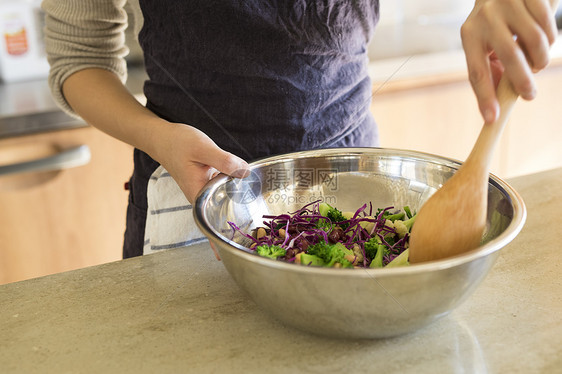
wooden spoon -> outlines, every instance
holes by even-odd
[[[456,173],[435,193],[424,203],[419,212],[410,237],[409,258],[410,263],[415,263],[439,259],[459,254],[475,248],[479,245],[486,225],[489,169],[494,149],[497,144],[518,96],[507,79],[502,78],[497,89],[497,93],[500,106],[500,117],[493,123],[484,125],[474,146],[469,156]]]
[[[500,117],[493,123],[484,125],[474,146],[468,157],[455,174],[421,207],[412,230],[410,241],[409,256],[410,263],[416,263],[440,259],[460,254],[475,248],[479,246],[486,224],[489,173],[492,156],[509,116],[518,97],[504,74],[496,90],[500,107]],[[553,10],[558,0],[550,0]]]

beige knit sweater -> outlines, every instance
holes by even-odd
[[[126,63],[124,57],[128,54],[128,49],[125,45],[125,36],[124,32],[129,22],[127,12],[134,15],[135,36],[142,26],[142,16],[137,0],[90,0],[43,0],[42,7],[46,15],[45,22],[45,37],[46,51],[51,68],[49,76],[49,85],[56,103],[68,114],[77,116],[65,99],[62,90],[62,85],[69,76],[78,71],[88,68],[100,68],[108,70],[116,74],[124,84],[127,77]]]

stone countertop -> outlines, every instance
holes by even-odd
[[[549,373],[560,372],[562,365],[562,266],[556,222],[562,208],[562,168],[510,180],[510,184],[521,194],[528,208],[528,219],[521,233],[502,251],[492,271],[471,297],[448,316],[417,332],[392,339],[345,341],[326,339],[284,327],[261,311],[235,284],[220,262],[216,261],[207,243],[59,274],[0,286],[0,371],[4,373],[132,373],[199,372],[206,373],[299,372],[322,373],[358,372],[407,373]]]

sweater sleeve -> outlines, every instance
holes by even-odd
[[[56,103],[67,113],[77,118],[77,116],[64,97],[62,90],[63,83],[69,76],[78,71],[88,68],[100,68],[108,70],[116,74],[124,84],[127,76],[125,57],[129,50],[125,45],[125,36],[124,31],[127,26],[127,14],[124,8],[126,0],[43,0],[42,7],[45,13],[45,41],[47,56],[50,66],[49,85]]]

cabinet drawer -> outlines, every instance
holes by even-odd
[[[91,127],[0,140],[0,284],[16,281],[113,261],[121,258],[128,194],[123,187],[132,172],[132,147],[122,143]],[[19,164],[19,168],[5,166]],[[27,169],[21,172],[21,166]]]

